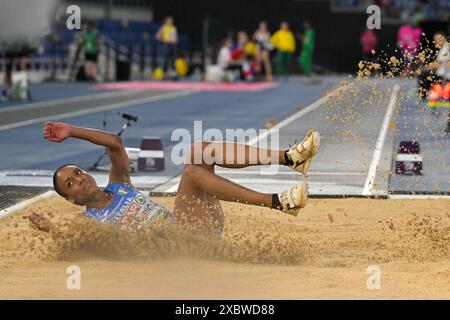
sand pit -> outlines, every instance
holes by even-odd
[[[297,219],[272,210],[238,204],[223,203],[227,220],[225,237],[221,239],[205,239],[200,236],[178,233],[172,228],[154,230],[152,235],[142,234],[131,237],[106,226],[101,226],[86,218],[79,217],[81,210],[58,197],[36,203],[22,211],[0,220],[0,299],[217,299],[353,299],[357,298],[380,299],[402,299],[427,298],[450,299],[450,200],[438,200],[312,199]],[[33,212],[43,213],[59,226],[56,233],[48,234],[31,229],[25,216]],[[75,264],[81,268],[81,290],[66,289],[67,267]],[[378,265],[381,270],[381,290],[367,290],[368,265]],[[174,198],[154,198],[171,209]]]

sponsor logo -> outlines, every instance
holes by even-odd
[[[147,204],[142,213],[142,214],[150,217],[151,219],[154,216],[157,210],[156,209],[152,204]]]
[[[137,195],[135,199],[135,200],[137,203],[142,205],[145,204],[146,200],[144,196],[142,195]]]
[[[126,215],[134,215],[138,214],[142,207],[142,206],[136,203],[132,203],[125,212]]]

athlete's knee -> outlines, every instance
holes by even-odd
[[[192,144],[191,146],[189,155],[188,155],[186,163],[189,164],[198,164],[196,165],[205,164],[214,164],[212,163],[208,163],[207,159],[205,159],[205,155],[204,152],[207,147],[211,142],[209,141],[200,141]]]
[[[186,165],[183,172],[183,176],[186,176],[191,179],[195,181],[197,181],[201,178],[202,174],[202,168],[198,166],[190,164],[189,164],[187,165]]]

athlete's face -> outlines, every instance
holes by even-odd
[[[79,167],[74,165],[69,165],[64,167],[59,170],[56,177],[57,181],[57,185],[62,192],[66,195],[66,199],[77,204],[81,205],[85,205],[88,199],[99,189],[94,178],[85,171]]]

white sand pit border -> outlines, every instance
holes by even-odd
[[[42,199],[50,198],[51,197],[57,194],[56,193],[56,192],[52,190],[49,190],[41,194],[26,200],[20,202],[14,205],[4,209],[0,211],[0,219],[4,217],[8,216],[20,210],[24,209],[30,205]]]
[[[369,199],[374,198],[384,199],[401,200],[409,199],[416,200],[435,200],[450,199],[450,195],[421,195],[397,194],[395,195],[388,195],[383,197],[369,196],[342,195],[341,196],[331,195],[327,195],[314,196],[310,197],[312,198],[334,199],[339,198],[365,198]],[[0,219],[15,213],[16,212],[21,210],[40,200],[52,197],[56,195],[56,192],[53,190],[49,190],[34,197],[27,199],[7,208],[0,210]],[[176,196],[176,192],[150,192],[150,196],[160,196],[167,197]]]

